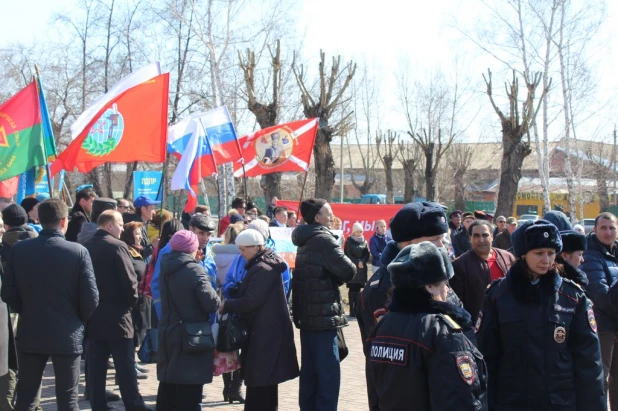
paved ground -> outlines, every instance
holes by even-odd
[[[364,360],[359,330],[356,321],[352,319],[349,326],[344,329],[345,338],[350,351],[349,356],[342,362],[342,370],[339,411],[356,411],[368,409],[364,371]],[[235,410],[242,410],[243,406],[238,404],[230,405],[223,402],[222,393],[222,377],[215,377],[212,384],[206,385],[204,390],[207,395],[203,408],[215,408],[222,411]],[[298,410],[298,379],[294,379],[279,386],[279,410],[284,411]],[[53,370],[49,363],[43,381],[42,407],[44,411],[56,411]],[[156,401],[156,395],[158,383],[156,377],[156,364],[147,364],[146,367],[150,370],[148,380],[140,380],[140,391],[148,405],[154,406]],[[114,385],[114,370],[109,370],[107,388],[119,394],[118,387]],[[80,396],[79,406],[81,410],[90,410],[90,404]],[[300,351],[299,332],[295,329],[296,345],[300,361]],[[115,409],[124,410],[121,401],[113,403]],[[80,385],[80,393],[83,393],[83,373]]]

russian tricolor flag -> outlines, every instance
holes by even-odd
[[[169,128],[168,133],[168,151],[180,159],[171,182],[171,190],[187,189],[189,196],[188,202],[185,207],[185,212],[192,212],[197,204],[197,198],[198,184],[202,178],[216,174],[218,165],[225,163],[239,160],[241,156],[235,130],[226,107],[222,106],[207,112],[192,114]]]

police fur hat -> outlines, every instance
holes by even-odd
[[[572,230],[568,230],[564,231],[561,231],[560,234],[562,242],[562,252],[586,251],[587,245],[586,236],[581,234],[576,231]]]
[[[513,253],[516,257],[520,257],[531,250],[541,248],[552,248],[556,250],[556,254],[560,252],[562,248],[562,242],[561,237],[556,226],[546,220],[540,219],[533,222],[530,220],[526,221],[513,232],[512,237]]]
[[[568,218],[563,212],[555,210],[546,212],[543,219],[548,221],[556,226],[559,232],[569,230],[573,230],[572,225]]]
[[[447,251],[443,248],[438,248],[433,242],[425,241],[418,244],[414,244],[406,247],[400,251],[396,258],[389,264],[387,268],[390,274],[392,285],[396,288],[420,288],[426,285],[434,284],[452,278],[454,273]]]
[[[116,210],[117,206],[117,201],[111,198],[98,197],[94,199],[92,206],[92,213],[101,213],[107,210]]]
[[[438,204],[430,202],[415,202],[404,205],[390,221],[390,225],[391,235],[394,241],[399,242],[410,241],[418,238],[439,235],[448,232],[448,226],[444,209]]]

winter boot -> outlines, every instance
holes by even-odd
[[[231,382],[232,373],[223,373],[222,376],[224,384],[223,394],[224,402],[228,402]]]
[[[240,376],[240,369],[230,374],[232,379],[231,378],[228,400],[229,398],[229,404],[233,404],[234,401],[238,401],[240,404],[244,404],[245,400],[242,394],[241,388],[243,380]]]

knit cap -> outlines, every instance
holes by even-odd
[[[323,206],[328,202],[323,199],[310,198],[303,201],[300,206],[300,211],[303,218],[306,223],[309,224],[313,223],[315,221],[315,217]]]
[[[363,227],[360,223],[356,222],[353,225],[352,229],[352,233],[359,231],[364,231],[363,228]]]
[[[11,227],[17,227],[22,226],[27,223],[28,217],[26,212],[23,207],[14,203],[9,205],[2,210],[2,216],[4,223]]]
[[[171,249],[175,251],[179,251],[185,253],[192,253],[197,250],[199,244],[197,236],[193,232],[186,230],[180,230],[174,234],[170,240],[170,245]]]
[[[235,245],[243,247],[264,245],[265,241],[264,237],[261,233],[254,229],[249,228],[239,233],[235,240]]]

